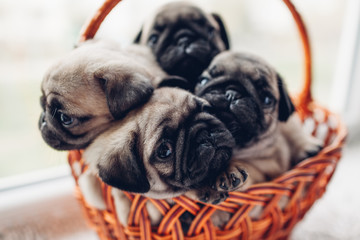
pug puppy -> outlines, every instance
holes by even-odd
[[[231,157],[234,140],[231,134],[220,120],[208,112],[209,104],[204,100],[195,96],[189,92],[178,88],[163,87],[154,90],[153,94],[146,104],[129,112],[126,117],[97,137],[85,150],[83,156],[92,172],[100,177],[106,184],[125,191],[142,194],[147,197],[159,199],[166,199],[178,196],[188,191],[210,185],[214,177],[224,170]],[[226,194],[218,194],[218,198],[225,198]],[[204,196],[197,196],[198,200]]]
[[[195,89],[195,94],[205,99],[211,104],[216,115],[226,126],[232,134],[236,143],[232,158],[226,171],[219,175],[215,184],[218,191],[243,191],[253,184],[273,179],[288,170],[304,158],[314,155],[321,149],[322,143],[302,130],[301,122],[298,116],[294,111],[294,106],[288,94],[285,84],[276,71],[263,60],[252,55],[226,51],[216,56],[202,75]]]
[[[149,48],[142,46],[134,45],[124,49],[113,43],[101,40],[89,40],[79,46],[52,66],[45,75],[41,86],[42,94],[40,101],[43,110],[38,123],[42,136],[46,143],[55,149],[60,150],[82,149],[89,145],[96,136],[112,125],[114,121],[123,118],[130,110],[139,106],[148,100],[152,94],[153,90],[167,74],[159,67]]]
[[[220,52],[229,49],[229,42],[225,26],[220,16],[214,13],[210,14],[206,13],[201,9],[193,4],[180,1],[182,2],[171,2],[159,8],[145,23],[134,42],[144,45],[148,45],[152,50],[161,67],[169,74],[183,77],[189,81],[189,90],[192,91],[201,73],[208,65],[214,56]]]

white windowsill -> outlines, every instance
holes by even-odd
[[[61,239],[72,240],[81,239],[94,240],[98,239],[96,233],[87,226],[81,208],[74,195],[74,181],[70,174],[69,166],[65,166],[20,176],[7,178],[0,180],[0,239],[4,240],[45,239]]]

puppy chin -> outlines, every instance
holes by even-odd
[[[59,139],[57,139],[51,136],[51,134],[48,134],[44,131],[42,131],[42,136],[45,142],[51,147],[57,150],[68,150],[73,149],[65,143]]]
[[[70,142],[63,140],[60,136],[62,135],[52,130],[49,127],[45,126],[44,125],[41,129],[41,133],[42,137],[47,144],[51,147],[57,150],[65,150],[82,149],[89,145],[90,144],[86,142],[84,143],[68,143]]]
[[[228,128],[235,140],[236,146],[240,147],[244,147],[248,144],[254,140],[254,136],[258,136],[261,132],[258,126],[255,121],[253,122],[249,121],[239,122],[233,114],[223,111],[225,112],[219,112],[220,118]]]
[[[209,64],[211,60],[220,50],[215,49],[211,49],[210,45],[205,42],[196,42],[190,44],[186,46],[176,46],[174,47],[170,46],[166,52],[157,58],[160,64],[169,74],[178,75],[187,78],[193,79],[198,77],[202,72]]]
[[[236,145],[243,147],[245,146],[253,140],[255,136],[259,136],[266,128],[264,121],[263,115],[260,108],[252,99],[238,100],[233,101],[228,99],[225,94],[214,91],[210,93],[205,93],[202,97],[210,103],[213,107],[216,112],[216,116],[224,123],[226,127],[231,133],[235,140]]]
[[[182,76],[183,77],[187,79],[197,79],[197,78],[207,66],[209,63],[205,58],[204,61],[200,61],[197,59],[190,56],[184,56],[181,61],[175,62],[174,61],[173,67],[169,68],[168,67],[168,72],[174,75]]]

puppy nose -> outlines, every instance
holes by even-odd
[[[187,47],[189,45],[190,41],[190,37],[185,35],[181,37],[180,37],[177,42],[178,47],[179,46],[182,46]]]
[[[42,111],[41,116],[40,118],[42,123],[45,123],[45,112],[43,112]]]
[[[44,127],[46,124],[45,116],[45,112],[42,112],[39,120],[39,125],[40,129]]]
[[[227,100],[230,102],[234,101],[240,98],[240,94],[237,92],[233,90],[227,90],[225,94]]]

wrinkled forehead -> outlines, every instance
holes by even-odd
[[[224,74],[230,75],[236,77],[246,77],[250,80],[255,82],[260,81],[265,81],[272,86],[276,86],[277,79],[275,70],[263,60],[254,56],[245,54],[237,54],[230,52],[225,52],[220,54],[213,60],[208,69],[209,73],[216,72],[224,72]]]
[[[48,94],[50,92],[55,92],[61,94],[68,94],[74,91],[79,91],[79,89],[86,89],[92,85],[86,82],[94,76],[84,71],[85,66],[73,65],[67,66],[61,65],[63,66],[57,66],[52,69],[45,74],[41,86],[42,90],[44,94]]]
[[[165,112],[171,110],[174,114],[178,112],[182,114],[193,109],[195,109],[205,103],[205,100],[197,97],[191,93],[187,91],[181,89],[168,87],[164,87],[155,90],[153,94],[152,101],[152,105],[162,105]]]
[[[189,20],[194,21],[206,20],[205,13],[203,12],[198,8],[194,6],[182,5],[174,4],[164,8],[159,11],[155,18],[155,20],[153,24],[160,27],[164,26],[167,24],[172,24],[179,21]]]
[[[174,24],[180,22],[186,21],[199,22],[207,22],[217,29],[219,29],[218,25],[214,18],[204,12],[198,7],[187,3],[181,2],[174,2],[165,5],[157,10],[154,14],[145,25],[143,30],[146,37],[152,29],[156,28],[159,30],[163,29],[165,26]]]
[[[156,121],[159,125],[164,123],[174,125],[171,127],[175,127],[181,123],[186,121],[186,119],[190,117],[197,112],[201,111],[201,108],[206,101],[197,97],[189,92],[179,89],[173,88],[169,88],[165,87],[165,88],[156,89],[153,94],[147,106],[149,113],[149,118],[151,118],[151,121]]]

